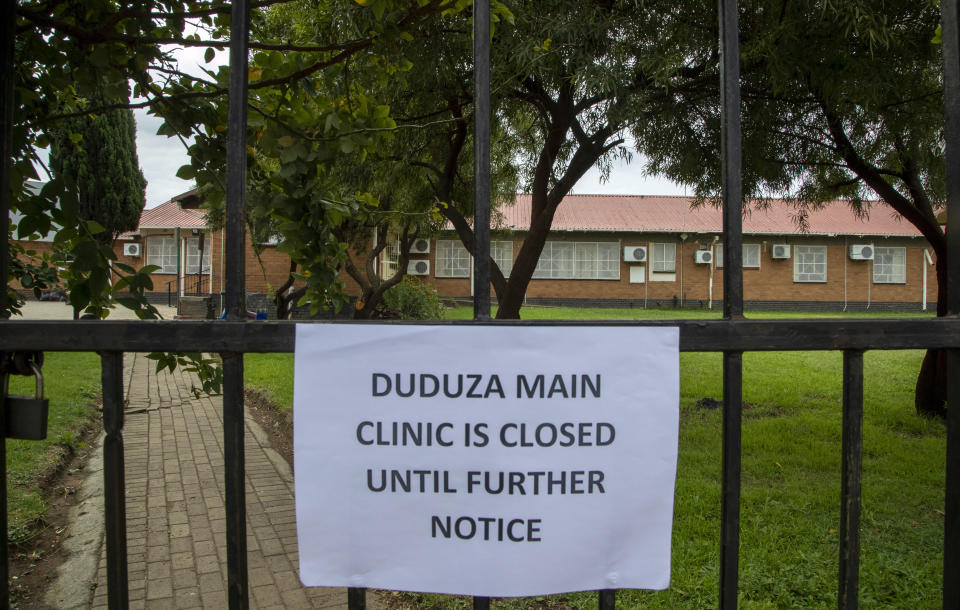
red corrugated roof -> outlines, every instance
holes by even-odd
[[[719,233],[723,230],[721,209],[708,205],[691,208],[692,198],[675,196],[587,195],[567,195],[558,208],[552,227],[552,231],[598,231],[682,233]],[[743,221],[743,232],[749,234],[788,235],[793,234],[832,235],[921,236],[920,232],[912,225],[895,214],[891,208],[881,202],[874,202],[869,208],[868,219],[858,219],[848,204],[839,201],[830,203],[815,211],[810,211],[807,217],[807,230],[803,232],[797,224],[798,210],[794,205],[785,200],[775,200],[765,209],[757,209],[752,206]],[[527,230],[530,223],[530,194],[519,194],[513,204],[499,207],[502,220],[497,229]]]
[[[142,210],[138,229],[175,228],[205,228],[207,224],[205,213],[198,210],[185,210],[180,206],[179,197],[173,199],[154,208]]]

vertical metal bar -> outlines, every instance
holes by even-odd
[[[474,70],[474,320],[490,320],[490,199],[491,195],[490,178],[490,123],[491,117],[490,92],[490,0],[475,0],[473,4]],[[489,610],[491,600],[487,597],[473,597],[473,610]]]
[[[9,226],[9,218],[13,148],[12,143],[13,121],[13,94],[15,50],[15,10],[17,1],[4,2],[0,12],[0,21],[3,34],[0,38],[0,156],[0,218],[2,218],[5,235]],[[0,396],[0,532],[4,532],[4,538],[0,542],[0,608],[9,606],[8,555],[6,533],[8,529],[7,516],[7,480],[5,414],[5,397]],[[0,273],[3,281],[0,291],[0,320],[7,317],[7,289],[10,258],[9,243],[5,242],[0,248]]]
[[[942,5],[942,41],[944,65],[945,140],[947,213],[947,285],[948,315],[960,315],[960,240],[957,236],[960,231],[960,137],[960,11],[955,0],[943,0]],[[960,407],[960,352],[950,349],[947,354],[947,388],[948,406],[945,500],[943,601],[943,608],[960,608]]]
[[[245,318],[244,292],[245,288],[245,206],[246,184],[246,134],[247,116],[249,9],[248,0],[238,0],[232,4],[231,25],[229,96],[227,142],[226,227],[225,277],[226,285],[226,319],[237,320]]]
[[[9,214],[11,199],[11,183],[13,147],[12,142],[15,68],[14,64],[15,58],[15,9],[18,2],[14,0],[3,3],[0,15],[3,31],[0,53],[0,155],[0,216],[3,220],[5,235],[9,226]],[[9,243],[0,248],[0,272],[3,280],[2,285],[4,289],[0,293],[0,318],[6,317],[7,307],[7,287],[10,258]],[[5,501],[6,488],[4,484],[2,493]],[[3,473],[4,481],[6,468],[4,463]],[[5,572],[3,583],[6,583]],[[6,531],[5,525],[1,531]],[[6,590],[6,584],[2,588]]]
[[[366,606],[366,588],[358,588],[352,587],[348,589],[348,610],[365,610]]]
[[[862,458],[863,376],[863,352],[859,350],[846,350],[843,355],[842,460],[840,540],[838,603],[839,610],[855,610],[858,606],[859,567]]]
[[[738,23],[737,0],[718,0],[720,34],[721,88],[721,147],[724,244],[724,317],[728,319],[743,318],[742,245],[742,198]],[[724,396],[722,472],[720,607],[724,609],[737,608],[741,469],[742,361],[742,352],[725,352],[723,363],[723,392]]]
[[[724,242],[724,318],[740,318],[743,313],[742,250],[742,174],[741,170],[742,152],[740,114],[738,27],[737,0],[719,0],[721,83],[721,147]]]
[[[239,353],[222,353],[224,378],[223,391],[223,421],[226,525],[228,596],[229,607],[235,610],[248,608],[248,597],[247,548],[245,491],[244,412],[243,381],[243,354]]]
[[[232,4],[231,21],[230,64],[227,153],[225,282],[226,286],[226,319],[245,320],[245,264],[246,128],[247,118],[249,10],[248,0],[238,0]],[[223,415],[228,592],[229,608],[234,609],[248,608],[247,536],[246,531],[243,371],[243,355],[239,353],[223,354],[224,391],[223,396]]]
[[[616,589],[606,589],[598,591],[598,606],[599,610],[614,610],[616,606]]]
[[[490,0],[474,0],[474,203],[474,320],[485,320],[490,318],[490,202],[491,195],[490,176],[490,130],[491,114],[490,89]]]
[[[105,511],[108,605],[111,610],[125,608],[129,605],[128,588],[124,453],[122,431],[124,423],[123,379],[123,352],[103,352],[101,356],[102,371],[101,378],[105,437],[103,446]]]
[[[943,609],[960,609],[960,408],[956,408],[960,403],[960,350],[947,350],[947,360],[948,380],[947,385],[948,405],[955,405],[947,410],[947,433],[944,544]]]
[[[722,473],[721,539],[720,595],[720,608],[732,609],[737,607],[739,543],[740,507],[742,384],[742,352],[723,352],[723,388],[724,410],[723,414]]]

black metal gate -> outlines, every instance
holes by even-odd
[[[745,351],[780,350],[843,350],[843,421],[840,552],[838,607],[855,609],[858,599],[863,370],[863,351],[870,349],[947,348],[950,404],[960,405],[960,238],[960,146],[960,27],[957,0],[942,2],[946,123],[948,216],[949,316],[940,319],[871,321],[827,320],[757,321],[743,319],[741,143],[739,110],[738,17],[736,0],[718,0],[722,73],[722,141],[724,228],[724,319],[670,322],[680,328],[680,350],[723,352],[723,421],[720,607],[737,607],[738,582],[742,388],[742,356]],[[227,191],[226,320],[215,322],[54,322],[0,321],[0,351],[95,351],[101,354],[105,442],[104,451],[109,607],[128,607],[124,483],[122,356],[127,351],[201,351],[221,353],[224,370],[224,436],[229,607],[248,607],[244,450],[243,353],[294,351],[294,325],[286,323],[246,324],[244,313],[244,253],[245,143],[249,0],[239,0],[232,5],[232,20]],[[490,325],[489,281],[490,195],[489,0],[475,0],[475,132],[476,184],[474,321],[468,324]],[[943,608],[960,608],[960,408],[948,410],[945,510]],[[3,10],[4,35],[0,75],[3,167],[0,179],[0,214],[8,215],[13,96],[14,1],[6,1]],[[0,532],[6,531],[6,465],[4,436],[0,435]],[[7,550],[0,544],[0,605],[7,606]],[[364,589],[349,589],[349,606],[358,610],[365,606]],[[616,591],[599,591],[599,608],[614,608]],[[474,608],[489,608],[489,599],[475,597]],[[6,286],[7,257],[5,248],[0,264]],[[622,325],[661,325],[666,323],[618,322]]]

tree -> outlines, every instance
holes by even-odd
[[[24,1],[16,4],[15,88],[17,127],[13,135],[12,207],[24,216],[16,235],[24,240],[60,225],[55,245],[74,254],[66,273],[72,280],[71,301],[103,317],[118,299],[148,318],[158,315],[141,294],[150,287],[149,269],[139,272],[114,262],[114,254],[93,239],[100,225],[81,220],[78,200],[61,180],[51,180],[39,195],[26,190],[25,180],[38,178],[35,166],[41,165],[35,150],[49,146],[48,134],[62,121],[79,116],[94,115],[118,108],[145,107],[165,120],[163,132],[173,137],[209,136],[194,149],[196,170],[204,170],[201,181],[214,199],[223,189],[223,160],[228,67],[209,73],[206,79],[180,72],[173,55],[175,46],[207,48],[207,58],[228,45],[230,4],[221,0],[176,1],[144,0],[122,3],[109,1],[49,3]],[[361,5],[351,0],[325,0],[321,5],[338,7],[338,17],[350,20],[330,25],[327,40],[301,47],[282,40],[253,41],[250,47],[264,63],[253,62],[250,91],[276,91],[281,96],[302,86],[308,77],[332,71],[357,52],[393,41],[409,25],[464,3],[445,0],[372,0]],[[327,264],[344,250],[331,240],[326,257],[311,262],[315,286],[337,282]],[[364,140],[333,128],[324,133],[326,155]],[[267,121],[276,128],[277,120],[257,114],[258,107],[251,107],[251,142],[257,143]],[[290,4],[293,0],[264,0],[252,14],[254,38],[262,25],[262,8]],[[283,149],[285,157],[304,149],[290,146],[281,132],[279,145],[275,137],[264,143],[264,149]],[[335,109],[336,99],[314,100],[317,108]],[[357,25],[343,30],[360,34],[353,38],[337,35],[340,24]],[[143,98],[135,103],[103,103],[95,100],[131,99]],[[106,276],[110,267],[121,278],[111,285]],[[333,211],[333,215],[350,212],[352,203]],[[304,227],[304,236],[320,223]],[[372,116],[368,107],[363,118],[384,119]],[[331,191],[320,187],[318,196]],[[344,122],[347,133],[353,124]]]
[[[859,214],[888,213],[870,202],[874,197],[924,234],[937,256],[938,316],[946,315],[946,240],[937,215],[944,203],[943,110],[940,49],[933,41],[939,21],[939,8],[936,2],[897,0],[882,3],[768,0],[753,4],[742,18],[744,194],[761,197],[780,195],[796,199],[801,223],[805,210],[835,199],[845,199]],[[707,198],[719,192],[719,108],[692,98],[680,107],[682,111],[668,117],[667,129],[656,128],[659,137],[646,130],[650,169],[696,187],[698,194]],[[945,415],[944,352],[934,349],[926,354],[917,383],[916,406],[919,413]]]
[[[295,61],[289,61],[294,54],[266,51],[253,54],[251,72],[256,82],[283,79],[291,65],[324,63],[347,47],[351,53],[317,74],[303,74],[279,86],[254,90],[251,97],[248,218],[253,225],[268,224],[281,238],[279,249],[291,257],[291,278],[276,296],[281,311],[288,312],[292,295],[316,308],[326,305],[341,306],[345,301],[338,275],[342,268],[360,285],[361,295],[355,317],[366,318],[374,312],[383,293],[403,278],[408,244],[443,220],[435,212],[471,190],[467,138],[450,134],[463,131],[467,119],[461,106],[470,104],[469,22],[462,12],[467,2],[417,2],[413,8],[401,2],[380,16],[353,3],[293,3],[273,7],[263,14],[255,37],[260,45],[286,44],[290,49],[305,49]],[[196,177],[202,187],[213,190],[207,201],[216,208],[222,203],[217,185],[222,182],[221,154],[226,107],[215,103],[204,109],[206,129],[197,134],[190,166],[182,168],[182,177]],[[400,235],[400,270],[386,281],[375,273],[373,263],[391,233]],[[371,30],[383,32],[376,43],[353,44]],[[289,292],[295,279],[303,280],[304,288]],[[334,32],[335,40],[319,40],[330,32]],[[361,258],[349,258],[347,245],[357,254]],[[497,15],[509,16],[497,2]],[[459,109],[450,117],[450,107]]]
[[[16,17],[14,76],[16,128],[12,138],[11,206],[23,215],[18,227],[8,227],[8,238],[28,239],[55,229],[55,247],[72,255],[62,276],[69,282],[72,305],[103,318],[117,302],[134,310],[142,318],[160,317],[143,293],[152,288],[149,266],[136,270],[116,261],[114,250],[93,237],[102,230],[98,222],[82,220],[76,191],[57,178],[48,182],[39,194],[26,189],[26,180],[38,178],[35,166],[41,166],[36,150],[49,146],[48,134],[63,120],[123,108],[146,107],[165,119],[164,133],[186,139],[195,133],[224,133],[226,104],[228,69],[224,68],[204,80],[179,71],[172,53],[174,46],[207,48],[208,62],[214,50],[228,45],[230,4],[221,0],[150,0],[46,3],[27,0],[11,5]],[[296,88],[301,78],[335,67],[356,52],[399,34],[405,25],[439,12],[448,0],[372,0],[362,7],[350,0],[325,1],[358,10],[360,19],[371,24],[358,39],[340,40],[331,32],[330,41],[306,48],[292,46],[283,41],[250,44],[272,61],[265,71],[271,78],[251,78],[250,90]],[[200,374],[204,390],[217,390],[220,376],[207,361],[187,355],[156,354],[159,366],[187,365]],[[223,191],[222,172],[215,175],[224,157],[224,139],[219,139],[197,163],[212,165],[208,189]],[[44,268],[25,269],[11,260],[12,278],[45,278]],[[1,315],[7,317],[16,310],[17,299],[9,284]],[[336,280],[325,260],[313,261],[321,280]],[[337,259],[345,249],[330,241],[324,246]],[[145,98],[135,103],[104,103],[94,101],[132,98]],[[292,0],[264,0],[257,7],[285,4]],[[351,205],[337,206],[331,216],[350,212]],[[259,8],[252,15],[254,29],[258,28]],[[339,132],[328,134],[335,150]]]
[[[493,265],[492,276],[499,303],[497,318],[517,318],[554,217],[565,196],[591,166],[608,163],[614,156],[627,154],[624,146],[630,126],[655,120],[660,114],[671,111],[677,97],[686,92],[699,91],[711,83],[705,76],[716,55],[712,4],[649,1],[639,8],[635,2],[604,0],[589,2],[551,0],[515,3],[516,27],[503,28],[494,40],[494,87],[498,94],[497,118],[507,134],[521,145],[517,153],[531,200],[531,224],[507,279]],[[451,218],[461,237],[465,238],[466,219]]]
[[[80,219],[97,221],[105,230],[95,236],[102,243],[110,245],[119,234],[136,229],[145,203],[146,181],[140,169],[137,155],[133,114],[128,108],[96,115],[71,118],[58,126],[58,131],[51,139],[50,165],[54,176],[63,181],[67,188],[77,190]]]

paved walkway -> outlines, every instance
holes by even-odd
[[[190,390],[194,377],[181,371],[154,373],[154,363],[141,355],[126,354],[125,371],[128,381],[128,402],[124,431],[126,482],[129,592],[130,608],[226,608],[226,550],[223,467],[222,399],[218,396],[195,399]],[[273,449],[257,425],[248,418],[246,434],[246,477],[249,595],[252,608],[346,608],[346,589],[304,588],[299,582],[293,477],[287,464]],[[104,544],[96,581],[92,586],[92,608],[108,607]]]

